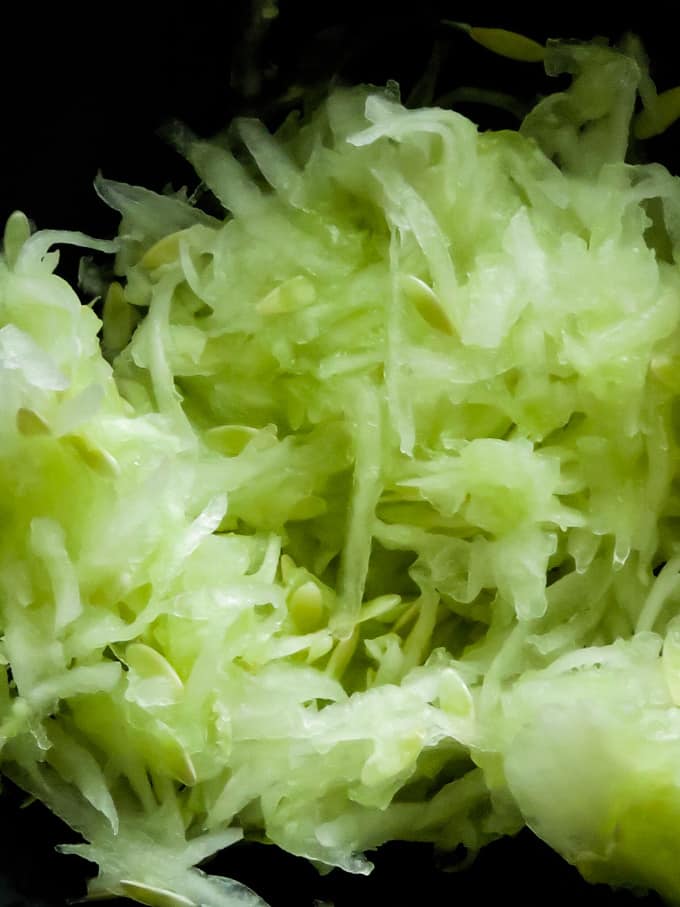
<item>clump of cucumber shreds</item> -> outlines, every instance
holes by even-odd
[[[217,881],[194,867],[244,835],[262,837],[321,865],[368,873],[366,852],[391,839],[426,841],[445,849],[478,847],[527,823],[590,879],[656,889],[671,901],[680,899],[673,847],[680,825],[680,572],[677,403],[680,380],[679,183],[661,165],[625,163],[631,124],[642,139],[672,120],[673,93],[657,95],[638,48],[549,42],[546,48],[499,30],[469,29],[472,37],[501,53],[544,61],[548,73],[569,72],[572,87],[542,99],[516,131],[484,132],[450,109],[402,107],[395,87],[336,89],[310,118],[288,119],[274,136],[256,119],[236,120],[225,141],[208,142],[179,129],[175,140],[224,209],[224,219],[206,215],[181,193],[163,195],[100,178],[97,191],[123,215],[116,245],[119,279],[108,288],[101,321],[55,273],[54,242],[94,243],[82,235],[31,233],[21,214],[9,220],[0,267],[0,614],[0,758],[3,771],[82,834],[86,843],[67,847],[100,865],[89,893],[127,895],[149,905],[262,904],[238,882]]]

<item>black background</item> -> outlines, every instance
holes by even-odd
[[[630,28],[644,39],[660,90],[680,82],[676,30],[661,9],[645,3],[633,10],[602,13],[569,5],[529,12],[480,4],[417,0],[402,8],[373,0],[315,3],[280,0],[280,15],[256,49],[246,43],[252,7],[247,2],[180,3],[175,6],[90,4],[80,12],[62,4],[47,11],[31,6],[4,11],[0,39],[0,223],[13,209],[22,208],[39,227],[78,229],[100,236],[111,236],[117,219],[97,198],[91,185],[96,173],[158,189],[192,183],[192,172],[159,137],[158,130],[171,119],[182,119],[200,134],[211,134],[239,113],[265,114],[273,125],[278,115],[271,102],[283,88],[296,82],[318,83],[333,77],[343,82],[399,80],[406,96],[428,65],[437,42],[442,46],[441,90],[465,83],[512,90],[527,99],[550,89],[538,66],[500,60],[452,34],[440,24],[441,17],[519,30],[541,41],[549,37],[591,38],[598,33],[616,39]],[[491,845],[470,868],[457,873],[443,872],[430,848],[394,844],[375,855],[376,870],[368,879],[334,872],[324,878],[304,862],[262,845],[238,845],[216,860],[212,868],[249,883],[275,907],[311,907],[315,899],[332,901],[335,906],[471,903],[484,904],[500,896],[527,905],[573,901],[595,905],[653,904],[659,900],[585,885],[576,872],[526,831],[515,839]],[[93,869],[77,858],[55,855],[54,845],[75,837],[37,803],[20,810],[21,794],[8,784],[0,802],[3,836],[0,848],[0,907],[59,907],[84,893],[84,880]],[[648,145],[648,154],[678,172],[680,126]],[[262,84],[247,85],[245,76],[247,56],[255,57]]]
[[[171,118],[183,120],[199,133],[209,134],[224,126],[235,113],[260,113],[274,92],[299,80],[313,81],[335,76],[346,82],[367,81],[380,84],[391,78],[401,82],[404,97],[427,67],[436,41],[446,43],[441,87],[476,84],[517,92],[527,98],[550,89],[539,65],[504,61],[439,24],[446,18],[519,30],[543,42],[547,37],[589,38],[603,34],[615,40],[631,28],[644,39],[660,90],[680,83],[680,62],[676,29],[666,13],[648,3],[606,14],[568,4],[565,9],[524,12],[450,0],[411,0],[402,6],[381,0],[326,0],[322,3],[280,0],[281,13],[261,45],[258,60],[261,73],[278,68],[275,78],[263,81],[260,97],[248,98],[243,82],[244,58],[255,56],[245,49],[253,0],[225,0],[221,3],[185,2],[165,6],[134,4],[92,4],[78,12],[63,3],[45,11],[27,3],[25,9],[0,25],[0,220],[17,207],[25,210],[38,226],[112,232],[116,221],[96,197],[91,186],[96,172],[158,189],[191,180],[191,172],[156,133]]]

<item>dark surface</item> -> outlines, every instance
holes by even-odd
[[[3,24],[3,78],[0,96],[0,221],[15,208],[25,209],[38,225],[111,233],[116,217],[105,209],[92,190],[92,180],[99,169],[107,176],[160,189],[169,182],[177,186],[191,179],[191,171],[160,138],[156,131],[171,118],[182,119],[200,133],[209,134],[224,126],[235,113],[263,111],[277,91],[301,81],[400,81],[404,97],[427,68],[438,44],[442,55],[441,91],[465,83],[510,90],[528,99],[550,87],[539,65],[504,61],[441,25],[441,17],[520,30],[542,42],[547,37],[590,38],[599,33],[617,39],[630,28],[642,36],[653,61],[653,71],[661,89],[680,82],[676,34],[663,13],[646,4],[608,14],[580,12],[569,3],[562,13],[499,12],[489,5],[421,0],[403,6],[374,0],[330,0],[321,4],[280,0],[281,14],[256,47],[248,19],[253,0],[222,3],[182,3],[157,9],[141,2],[135,7],[117,4],[94,20],[59,5],[36,13],[30,5]],[[246,77],[249,62],[259,76],[259,85]]]
[[[460,39],[455,42],[439,22],[440,16],[521,30],[541,41],[549,36],[591,37],[599,33],[616,38],[631,27],[645,39],[660,89],[680,83],[676,32],[649,3],[631,12],[584,14],[573,8],[547,15],[496,12],[484,4],[417,2],[400,12],[393,3],[332,2],[317,4],[281,0],[281,15],[257,49],[244,43],[248,29],[248,7],[246,3],[180,4],[175,9],[102,5],[95,20],[90,13],[67,12],[61,4],[48,11],[18,8],[3,23],[3,69],[0,129],[0,222],[16,207],[25,210],[38,226],[72,228],[108,237],[115,229],[116,217],[99,202],[91,185],[96,172],[158,189],[170,182],[176,187],[193,180],[189,169],[159,137],[156,131],[171,118],[180,118],[204,135],[219,129],[234,113],[266,111],[272,121],[278,115],[271,103],[280,88],[301,79],[311,83],[334,75],[346,82],[399,80],[406,95],[424,71],[438,41],[442,42],[442,88],[465,82],[512,89],[528,99],[548,86],[538,67],[502,61]],[[214,868],[247,882],[275,906],[311,907],[315,899],[332,901],[335,907],[383,904],[489,903],[498,896],[527,905],[573,901],[595,905],[653,904],[659,901],[586,885],[574,871],[527,832],[512,840],[490,846],[470,869],[454,874],[437,871],[435,856],[428,848],[391,844],[377,855],[375,873],[366,879],[335,872],[323,878],[309,865],[265,845],[237,845],[217,861]],[[55,855],[54,844],[74,839],[72,834],[37,804],[19,810],[20,796],[11,786],[2,796],[3,845],[0,849],[0,907],[63,907],[67,899],[82,896],[90,866],[76,858]],[[651,157],[661,157],[673,169],[680,128],[650,146]],[[259,86],[246,79],[247,59],[254,58],[262,80]]]
[[[526,830],[514,839],[501,841],[486,847],[470,867],[456,873],[436,868],[441,861],[428,846],[391,843],[372,855],[376,868],[369,877],[349,875],[337,870],[323,877],[307,861],[289,856],[273,846],[249,843],[234,845],[204,868],[239,879],[265,898],[272,907],[317,907],[316,901],[328,902],[336,907],[373,907],[390,904],[394,907],[465,904],[485,905],[502,895],[506,904],[520,903],[525,907],[576,902],[584,907],[662,907],[657,896],[640,897],[625,891],[614,892],[607,887],[586,885],[577,872]],[[2,825],[5,835],[0,852],[0,907],[65,907],[68,900],[83,897],[86,877],[93,874],[93,866],[76,857],[55,854],[54,845],[78,839],[37,802],[21,810],[22,795],[10,785],[3,795]],[[101,907],[133,907],[133,902],[122,899],[96,902]]]

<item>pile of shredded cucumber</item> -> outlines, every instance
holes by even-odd
[[[47,230],[32,234],[20,213],[7,222],[0,278],[0,769],[80,833],[85,843],[62,848],[99,864],[90,896],[123,895],[164,907],[262,905],[260,898],[239,883],[215,879],[195,866],[242,836],[269,841],[322,867],[369,873],[367,852],[394,838],[476,850],[527,825],[591,880],[655,890],[680,902],[680,434],[680,181],[659,165],[625,163],[633,115],[641,136],[665,127],[673,100],[656,94],[638,47],[553,43],[544,52],[547,71],[570,73],[572,86],[539,102],[518,131],[482,132],[455,111],[401,107],[395,87],[336,89],[310,118],[290,117],[273,137],[256,119],[237,120],[222,141],[208,142],[178,131],[175,141],[226,211],[222,221],[204,213],[181,193],[163,195],[100,178],[97,191],[123,216],[115,244]],[[101,320],[56,273],[55,242],[115,250],[119,279],[108,288]]]

